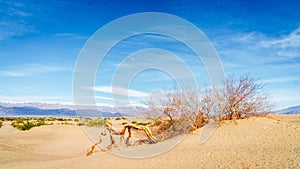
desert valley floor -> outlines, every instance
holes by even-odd
[[[51,125],[35,127],[28,131],[20,131],[14,128],[6,121],[0,129],[0,168],[6,169],[15,168],[13,169],[58,168],[70,169],[81,168],[131,168],[129,169],[141,168],[227,168],[300,168],[300,115],[269,115],[266,117],[254,117],[247,119],[232,121],[226,121],[218,127],[210,139],[206,142],[202,144],[199,143],[199,136],[203,129],[198,129],[190,134],[174,148],[158,156],[142,159],[134,159],[121,157],[108,152],[100,152],[88,157],[85,156],[86,149],[94,143],[87,136],[80,126],[72,125]],[[128,147],[128,149],[133,149],[138,147]]]

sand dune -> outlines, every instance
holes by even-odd
[[[93,144],[82,129],[78,126],[72,125],[59,125],[43,126],[34,128],[29,131],[18,131],[5,122],[3,127],[0,130],[0,168],[96,168],[199,168],[300,168],[300,115],[270,115],[266,117],[255,117],[247,119],[232,121],[224,121],[216,130],[212,136],[207,142],[200,144],[199,138],[203,129],[200,129],[190,134],[180,143],[169,151],[158,156],[142,159],[133,159],[121,157],[108,152],[104,153],[96,153],[89,157],[85,157],[85,150]],[[128,150],[133,151],[140,146],[135,147],[127,147]]]

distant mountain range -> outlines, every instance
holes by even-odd
[[[277,114],[300,114],[300,104],[299,106],[295,106],[280,110],[273,111],[272,113]]]
[[[124,107],[116,109],[116,108],[108,106],[99,106],[95,107],[89,106],[77,106],[76,111],[74,105],[51,104],[43,103],[0,103],[0,117],[16,117],[23,116],[31,117],[29,116],[56,117],[78,117],[76,116],[83,117],[112,117],[133,116],[137,116],[146,115],[142,113],[149,111],[146,107]],[[272,113],[277,114],[300,114],[300,105],[298,106],[290,107],[285,109],[273,111]]]
[[[38,104],[32,103],[0,103],[0,117],[13,117],[26,116],[31,117],[29,116],[56,117],[78,117],[76,116],[83,117],[111,117],[134,116],[140,113],[137,113],[148,110],[142,107],[122,108],[117,109],[112,107],[106,106],[99,106],[95,107],[89,106],[85,106],[77,107],[76,112],[73,105],[68,105],[37,103]],[[122,112],[117,111],[121,110]]]

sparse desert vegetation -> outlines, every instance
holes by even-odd
[[[226,120],[235,120],[253,116],[259,116],[268,114],[272,108],[267,94],[263,88],[263,84],[252,78],[248,75],[244,75],[237,78],[233,76],[227,79],[224,90],[218,90],[213,86],[210,88],[180,90],[175,88],[171,91],[165,93],[165,98],[152,100],[154,98],[148,98],[147,103],[151,111],[148,112],[148,116],[142,121],[130,119],[130,120],[119,123],[124,126],[121,132],[115,131],[110,120],[121,121],[121,117],[109,119],[110,118],[84,119],[83,124],[89,127],[96,127],[105,126],[107,131],[110,133],[110,145],[105,151],[114,147],[117,147],[115,135],[123,135],[127,127],[128,129],[128,136],[126,141],[126,145],[132,145],[128,143],[131,136],[131,128],[147,130],[151,134],[151,138],[147,133],[148,141],[142,141],[145,143],[153,143],[152,135],[156,143],[167,140],[179,135],[188,133],[204,126],[208,123],[209,119],[213,119],[219,122]],[[89,155],[93,153],[96,145],[101,144],[102,140],[101,137],[99,142],[95,143],[89,151]],[[147,118],[152,120],[148,121],[145,121]],[[141,143],[143,142],[135,141]]]
[[[20,130],[30,130],[31,128],[40,126],[45,125],[49,125],[49,124],[45,122],[45,118],[25,118],[19,117],[21,118],[15,118],[11,124],[14,127]]]
[[[176,88],[165,93],[165,97],[160,100],[156,98],[149,98],[146,103],[152,111],[146,113],[151,117],[158,119],[162,117],[168,117],[169,123],[174,124],[175,121],[188,121],[190,124],[190,129],[194,130],[203,126],[207,123],[209,118],[220,120],[218,121],[225,120],[239,119],[252,116],[258,116],[265,115],[271,112],[272,106],[268,93],[264,90],[264,84],[246,74],[239,77],[231,76],[226,79],[225,89],[221,90],[217,90],[214,86],[197,89],[184,89],[180,90]]]
[[[20,130],[30,130],[31,128],[40,126],[45,125],[51,125],[55,124],[62,125],[76,125],[81,126],[85,125],[89,127],[99,127],[104,125],[110,118],[82,118],[84,117],[78,118],[66,118],[58,117],[60,118],[52,117],[1,117],[0,121],[11,121],[11,125],[16,128]]]
[[[105,125],[105,123],[108,121],[105,117],[104,119],[100,118],[95,118],[97,119],[87,119],[85,124],[87,125],[85,126],[92,127],[99,127]]]
[[[34,127],[45,125],[46,126],[28,133],[30,138],[39,138],[40,133],[46,133],[48,139],[42,139],[42,143],[28,142],[18,144],[17,140],[26,136],[21,134],[11,135],[4,139],[0,136],[0,148],[8,160],[7,164],[12,165],[16,168],[27,166],[26,162],[27,158],[18,154],[27,153],[33,144],[37,148],[28,154],[37,153],[38,156],[27,156],[31,159],[30,168],[32,163],[40,164],[41,159],[48,158],[47,152],[56,153],[57,158],[62,156],[62,151],[68,158],[72,155],[77,158],[70,163],[54,160],[45,162],[46,165],[68,166],[72,168],[82,166],[87,162],[94,163],[93,167],[97,166],[100,160],[118,162],[114,167],[121,163],[127,163],[127,159],[117,158],[105,153],[95,153],[93,159],[87,159],[83,156],[87,147],[94,145],[87,152],[89,156],[97,149],[96,145],[102,142],[93,143],[89,140],[79,126],[85,126],[89,128],[107,127],[111,143],[97,152],[109,151],[117,146],[118,135],[123,134],[127,129],[135,140],[131,142],[127,139],[123,138],[126,149],[130,146],[134,149],[133,145],[152,144],[159,142],[166,143],[177,135],[193,132],[193,134],[188,134],[186,139],[182,143],[163,155],[156,157],[142,160],[137,162],[139,168],[146,163],[153,163],[158,168],[165,166],[172,168],[194,167],[201,168],[259,168],[263,166],[269,168],[299,168],[298,148],[300,116],[288,116],[270,115],[263,117],[270,111],[271,105],[263,89],[262,84],[247,76],[242,77],[229,79],[225,90],[219,92],[214,88],[206,88],[199,90],[185,90],[181,91],[176,89],[166,94],[166,100],[161,101],[159,105],[148,102],[151,109],[149,116],[141,117],[92,118],[84,117],[75,118],[45,117],[38,118],[34,117],[20,117],[16,118],[6,117],[0,118],[0,127],[2,123],[7,127],[7,122],[19,130],[29,130]],[[204,144],[199,143],[199,136],[210,117],[220,122],[213,136]],[[156,163],[159,159],[175,159],[179,156],[180,160],[174,160],[170,163],[166,160]],[[15,163],[15,156],[25,160]],[[13,147],[30,147],[30,148],[17,150]],[[5,135],[8,130],[4,130],[2,125],[1,132]],[[51,145],[47,151],[38,146],[45,147]],[[96,137],[102,137],[103,133],[99,133]],[[109,168],[107,162],[103,165]],[[234,160],[237,156],[241,160]],[[189,161],[182,164],[181,161]],[[73,155],[75,152],[80,155]]]
[[[0,121],[2,125],[2,122],[7,121],[11,122],[10,124],[15,128],[19,130],[29,130],[34,127],[37,127],[45,125],[51,125],[55,124],[62,125],[84,125],[82,122],[81,124],[78,118],[64,118],[58,117],[60,118],[52,117],[2,117],[1,116]]]
[[[121,125],[125,125],[129,123],[127,122],[122,122]]]
[[[300,164],[298,155],[299,153],[300,125],[299,127],[300,115],[274,115],[270,114],[265,117],[250,117],[233,121],[229,120],[224,120],[222,125],[218,127],[212,137],[204,144],[199,144],[199,137],[203,130],[203,127],[196,130],[191,134],[187,135],[185,139],[179,144],[166,153],[150,158],[135,160],[132,168],[139,168],[143,167],[145,163],[152,163],[154,168],[159,168],[165,166],[172,168],[279,168],[299,168]],[[95,153],[92,158],[85,157],[85,153],[86,148],[93,144],[79,126],[75,125],[62,125],[53,121],[53,125],[46,125],[27,132],[17,131],[10,125],[11,121],[4,121],[1,129],[0,127],[0,168],[66,168],[85,168],[87,163],[92,168],[96,168],[100,162],[102,167],[110,168],[112,163],[115,168],[122,168],[125,163],[131,164],[133,160],[116,156],[109,153]],[[167,117],[166,120],[156,120],[148,127],[153,131],[153,135],[159,135],[159,133],[155,133],[155,127],[171,125],[169,124],[162,124],[170,121]],[[127,119],[130,122],[134,119],[137,123],[144,122],[141,118],[132,117]],[[113,126],[117,126],[122,122],[119,120],[111,120]],[[137,147],[128,147],[125,149],[134,151]],[[115,151],[123,151],[123,149]]]

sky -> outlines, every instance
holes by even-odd
[[[268,1],[254,0],[247,1],[233,0],[229,1],[219,0],[204,2],[193,0],[148,1],[142,0],[69,1],[55,0],[45,1],[27,0],[29,1],[0,0],[0,102],[34,102],[57,103],[73,103],[73,97],[72,91],[74,71],[80,52],[88,40],[96,31],[112,21],[131,14],[145,12],[160,12],[178,16],[192,23],[205,34],[216,50],[223,66],[225,76],[245,74],[246,73],[258,79],[265,84],[266,89],[275,105],[275,109],[280,109],[300,104],[300,2],[296,0],[289,0],[285,1],[279,0]],[[171,51],[182,59],[193,73],[198,85],[209,85],[209,77],[202,62],[181,43],[171,38],[152,34],[146,34],[128,38],[124,40],[110,51],[98,67],[94,86],[86,86],[85,90],[92,90],[95,94],[97,103],[105,105],[113,105],[111,84],[115,72],[120,64],[131,54],[139,49],[158,48]],[[171,89],[177,81],[166,73],[155,69],[148,69],[136,75],[129,86],[128,93],[132,104],[140,104],[142,100],[154,91]],[[163,63],[166,53],[154,53]],[[150,60],[156,57],[150,56],[145,57]]]

